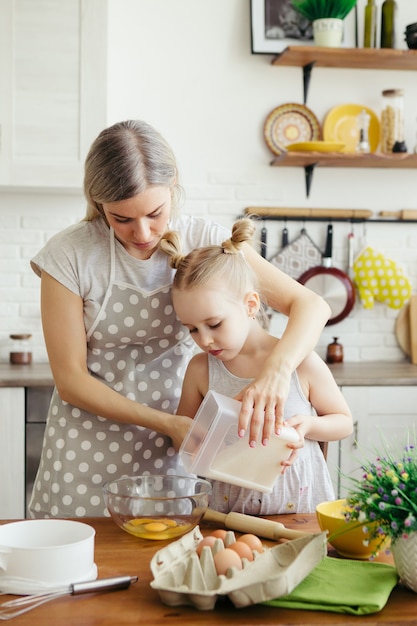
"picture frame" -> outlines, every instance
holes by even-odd
[[[251,48],[252,54],[267,54],[272,55],[279,54],[289,46],[304,45],[314,45],[311,23],[296,12],[289,0],[250,0],[251,36]],[[355,7],[345,19],[343,47],[358,47],[357,7]]]

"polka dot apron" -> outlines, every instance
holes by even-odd
[[[55,388],[48,415],[41,460],[29,507],[31,517],[75,517],[108,515],[102,495],[102,485],[107,481],[126,475],[149,473],[186,473],[168,437],[142,427],[118,423],[79,409],[61,400]],[[116,259],[114,233],[110,230],[110,247],[111,261],[109,285],[100,311],[87,335],[88,349],[88,367],[91,374],[116,391],[133,400],[173,414],[178,404],[184,372],[193,350],[193,342],[188,333],[176,318],[171,302],[171,282],[151,293],[142,291],[138,286],[117,282],[115,278]]]

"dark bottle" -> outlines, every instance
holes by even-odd
[[[326,359],[327,363],[334,363],[343,362],[343,346],[338,343],[338,338],[335,337],[333,342],[327,346],[327,350]]]
[[[377,7],[374,0],[368,0],[367,4],[364,10],[364,44],[363,44],[365,48],[377,48]]]
[[[395,0],[384,0],[381,10],[381,31],[380,48],[395,48],[396,42],[397,4]]]

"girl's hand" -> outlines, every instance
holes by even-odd
[[[298,456],[298,450],[305,446],[305,441],[304,434],[305,436],[304,420],[303,416],[295,416],[284,422],[284,426],[291,426],[295,428],[299,436],[299,441],[294,443],[288,443],[287,446],[291,451],[291,453],[288,459],[281,462],[282,467],[283,465],[282,473],[284,473],[287,467],[291,466],[295,461]]]

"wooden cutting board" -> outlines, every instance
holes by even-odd
[[[417,296],[413,295],[410,299],[409,304],[409,314],[410,334],[411,360],[413,364],[417,364]]]
[[[411,361],[413,364],[417,364],[417,295],[412,295],[410,300],[401,310],[396,320],[395,329],[396,338],[401,348],[407,356],[411,357]]]
[[[410,328],[409,303],[406,303],[402,308],[399,313],[396,319],[395,328],[395,333],[398,344],[406,355],[410,357],[411,353]]]

